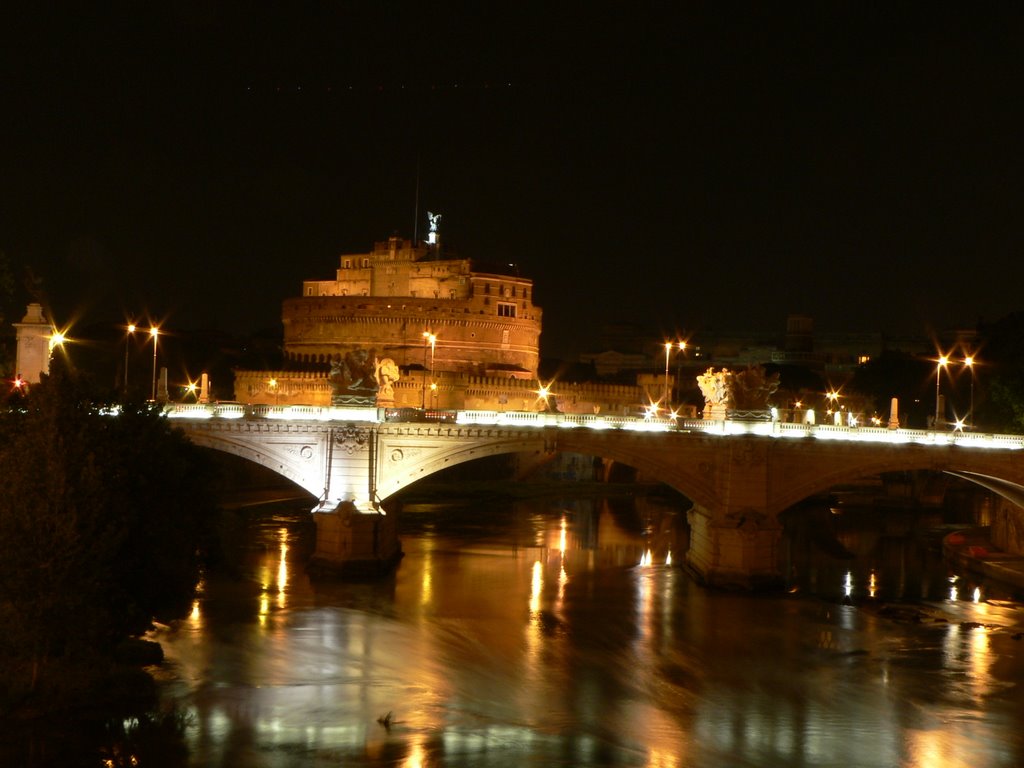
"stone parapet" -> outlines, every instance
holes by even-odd
[[[405,373],[393,386],[393,400],[387,407],[408,408],[433,408],[462,410],[525,411],[543,411],[552,407],[560,412],[573,414],[636,415],[644,406],[645,396],[642,387],[617,384],[601,384],[578,383],[555,385],[546,403],[540,395],[537,380],[514,377],[464,375],[455,373],[420,371],[413,370]],[[321,372],[273,371],[254,371],[236,370],[234,399],[240,403],[270,405],[309,405],[326,407],[331,404],[332,388],[326,374]]]

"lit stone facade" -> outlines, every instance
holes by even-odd
[[[522,411],[541,411],[551,408],[563,413],[633,416],[643,413],[642,405],[656,399],[662,385],[660,377],[650,377],[636,385],[581,383],[554,384],[547,402],[539,395],[538,381],[509,377],[483,377],[454,373],[442,373],[431,379],[428,373],[417,370],[400,379],[394,386],[394,398],[388,407],[467,410]],[[332,389],[323,373],[284,371],[240,371],[235,371],[235,397],[239,402],[263,405],[309,405],[325,407],[331,405]],[[692,406],[680,408],[680,417],[693,418],[697,414]]]
[[[396,237],[377,243],[369,254],[342,254],[334,280],[304,281],[301,296],[285,300],[282,313],[285,357],[291,362],[324,364],[361,349],[378,358],[392,358],[400,368],[428,369],[438,374],[499,375],[533,379],[538,368],[542,310],[533,303],[533,281],[466,259],[443,259],[439,246],[414,246],[412,242]],[[424,334],[432,334],[435,340],[432,346]]]
[[[441,259],[439,245],[412,246],[412,242],[395,237],[377,244],[369,254],[342,254],[334,280],[304,281],[301,296],[285,300],[283,308],[285,371],[235,371],[235,400],[247,404],[328,406],[336,403],[354,381],[366,382],[376,377],[375,404],[391,408],[526,411],[556,410],[565,413],[636,415],[643,405],[662,396],[663,376],[638,377],[637,386],[555,383],[547,400],[540,396],[537,376],[542,311],[533,302],[533,281],[463,259]],[[371,363],[387,358],[398,365],[398,378],[385,384]]]
[[[28,305],[26,314],[20,323],[13,323],[17,336],[16,365],[16,375],[28,383],[39,383],[42,374],[49,374],[51,338],[54,333],[54,328],[46,316],[41,304],[33,303]]]

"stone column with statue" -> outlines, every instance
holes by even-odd
[[[727,418],[750,420],[767,420],[771,419],[769,399],[779,387],[779,373],[768,375],[762,366],[749,366],[744,370],[735,373],[724,368],[716,372],[713,367],[695,378],[705,399],[703,419],[723,420]]]

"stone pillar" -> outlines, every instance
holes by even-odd
[[[888,425],[889,429],[899,429],[898,404],[898,399],[894,397],[891,398],[890,413]]]
[[[770,441],[754,436],[732,438],[716,451],[713,473],[718,505],[714,510],[696,506],[687,513],[690,530],[690,547],[687,554],[688,568],[703,582],[711,586],[750,589],[781,587],[783,583],[780,561],[781,526],[776,516],[766,513],[769,483],[768,470],[768,453]]]
[[[49,374],[50,351],[50,338],[53,333],[52,324],[46,319],[41,303],[32,303],[27,306],[26,314],[20,323],[12,323],[16,329],[17,342],[16,355],[16,374],[30,384],[40,382],[42,374]]]
[[[371,509],[366,512],[361,511],[351,502],[342,502],[332,509],[319,509],[313,515],[316,528],[316,546],[310,565],[314,573],[353,577],[372,577],[384,575],[394,568],[403,555],[397,530],[397,519],[395,515],[387,515]]]
[[[168,372],[166,367],[161,367],[158,379],[157,393],[156,396],[157,402],[166,404],[170,400],[168,386]]]
[[[315,573],[354,577],[375,577],[389,572],[402,556],[395,515],[386,515],[375,506],[377,435],[375,428],[354,424],[329,428],[325,435],[325,467],[328,473],[324,501],[314,510],[313,517],[316,528],[316,545],[310,566]]]
[[[687,566],[700,581],[709,586],[722,588],[759,589],[776,589],[785,585],[780,565],[780,551],[782,527],[775,517],[751,510],[722,517],[717,517],[705,509],[695,506],[687,514],[690,531],[689,549],[686,556]]]

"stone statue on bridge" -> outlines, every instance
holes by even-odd
[[[729,411],[741,411],[747,414],[767,412],[771,395],[779,388],[779,373],[767,375],[763,366],[748,366],[745,370],[735,373],[724,368],[716,372],[713,367],[696,377],[698,385],[705,399],[704,419],[725,419]]]
[[[372,406],[376,404],[378,386],[375,366],[371,359],[370,351],[363,349],[358,349],[331,358],[331,368],[328,378],[331,388],[331,406]]]
[[[375,377],[378,387],[376,401],[379,406],[394,405],[394,385],[400,377],[399,367],[392,358],[379,359],[375,357],[374,361],[375,369]]]
[[[712,366],[703,374],[696,377],[698,385],[705,399],[706,406],[728,406],[731,398],[731,385],[732,373],[727,369],[716,372]]]
[[[780,381],[780,373],[768,375],[763,366],[757,366],[748,366],[747,369],[733,375],[732,382],[733,407],[738,410],[749,411],[767,410],[769,406],[769,398],[777,391]]]

